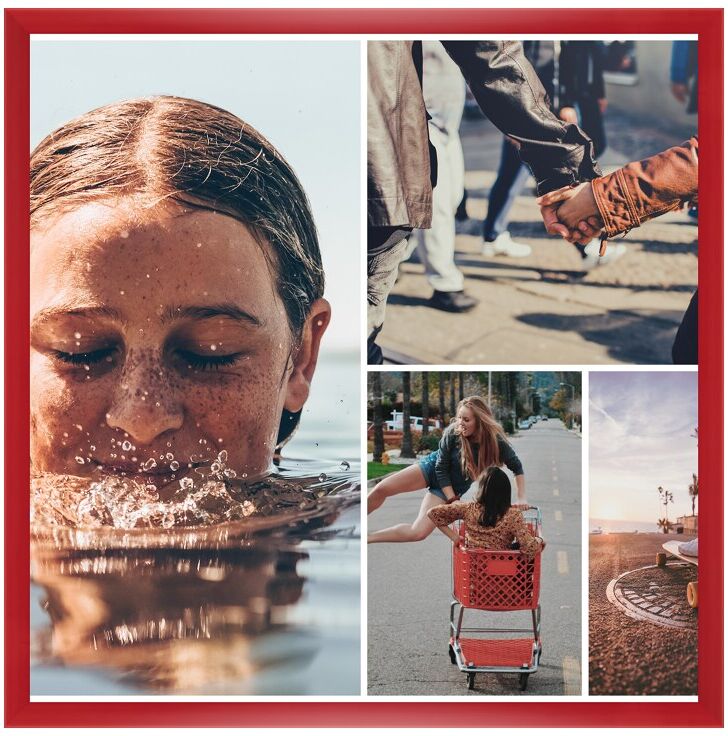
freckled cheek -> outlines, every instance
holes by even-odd
[[[109,393],[109,386],[104,387],[95,382],[87,384],[61,376],[51,370],[39,370],[38,365],[31,362],[30,398],[31,410],[31,460],[36,471],[73,472],[81,470],[73,459],[82,450],[94,442],[105,423],[104,417],[106,411],[104,402]]]
[[[232,375],[220,376],[218,385],[189,389],[186,399],[186,414],[199,436],[207,438],[211,447],[228,450],[228,465],[237,471],[251,474],[265,470],[272,458],[284,397],[281,387],[282,366],[269,365],[266,370],[251,371],[242,375]]]

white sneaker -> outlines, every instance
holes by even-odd
[[[582,270],[590,270],[601,265],[606,265],[617,260],[624,255],[627,249],[625,245],[621,243],[615,244],[607,244],[605,255],[600,257],[599,252],[601,244],[601,239],[595,238],[585,246],[582,261]]]
[[[686,542],[678,544],[678,551],[682,554],[693,557],[698,557],[698,538],[694,538],[696,539]]]
[[[518,258],[528,257],[532,251],[529,245],[512,240],[508,230],[498,235],[494,241],[484,243],[482,253],[485,257],[504,256]]]

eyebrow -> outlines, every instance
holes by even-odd
[[[258,327],[262,326],[262,320],[250,313],[231,303],[223,303],[207,306],[188,305],[184,306],[171,306],[166,308],[162,314],[162,323],[174,321],[180,319],[196,319],[201,320],[219,317],[226,317]]]
[[[42,309],[35,314],[31,321],[31,329],[41,326],[45,323],[59,317],[77,317],[89,319],[98,318],[103,318],[112,319],[122,323],[126,322],[119,311],[111,307],[105,306],[100,306],[86,307],[68,304],[60,304],[54,306]]]

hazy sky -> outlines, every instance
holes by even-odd
[[[359,349],[360,300],[360,52],[358,42],[302,41],[108,40],[103,41],[34,39],[31,44],[31,145],[35,146],[44,136],[72,118],[109,102],[156,94],[171,94],[195,98],[228,109],[257,128],[279,149],[295,169],[311,201],[319,233],[327,280],[326,294],[335,310],[323,347]]]
[[[688,487],[697,468],[697,440],[691,436],[697,426],[697,372],[589,372],[590,517],[642,521],[657,521],[660,509],[657,487],[661,485],[674,493],[674,503],[668,506],[668,516],[673,521],[680,515],[689,514],[691,509]]]

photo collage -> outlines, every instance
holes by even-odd
[[[698,35],[578,34],[381,34],[366,36],[123,35],[29,36],[30,225],[27,236],[30,309],[28,397],[18,422],[28,422],[30,465],[30,569],[29,638],[16,645],[27,660],[29,702],[81,701],[337,701],[358,703],[567,703],[699,701],[698,602]]]

